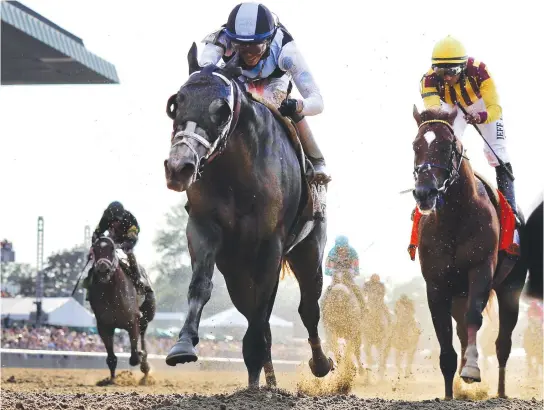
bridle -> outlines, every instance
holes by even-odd
[[[439,194],[445,194],[447,190],[460,176],[459,172],[464,158],[465,148],[460,152],[457,147],[457,139],[451,125],[446,120],[433,119],[422,122],[419,126],[419,129],[426,125],[436,123],[445,125],[452,134],[453,135],[453,139],[451,143],[451,151],[449,161],[447,167],[439,164],[430,163],[426,162],[422,164],[414,166],[414,178],[417,179],[420,175],[433,169],[439,169],[447,172],[447,177],[442,184],[437,190]],[[457,167],[454,167],[454,163],[455,159],[458,162]],[[438,182],[434,174],[432,174],[433,178]]]
[[[171,148],[181,145],[186,145],[196,158],[195,166],[197,171],[193,177],[195,181],[199,178],[205,165],[214,159],[225,149],[228,138],[234,130],[237,124],[239,116],[241,103],[241,92],[236,82],[229,79],[220,73],[213,71],[211,74],[221,79],[229,88],[228,105],[230,109],[230,114],[228,119],[221,129],[218,138],[212,143],[202,136],[196,133],[195,131],[198,124],[193,121],[186,121],[184,129],[172,133]],[[195,141],[206,149],[206,153],[201,157],[196,150],[189,142],[191,139]],[[191,74],[189,78],[194,75],[202,71],[196,71]]]
[[[94,266],[100,271],[97,267],[104,264],[109,272],[114,271],[116,270],[119,265],[119,259],[115,251],[116,247],[116,244],[110,237],[104,236],[96,240],[101,242],[104,241],[109,241],[113,247],[113,258],[111,261],[107,258],[101,258],[95,261]]]

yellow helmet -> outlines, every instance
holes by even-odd
[[[460,41],[450,36],[448,36],[443,39],[437,42],[434,47],[432,55],[432,65],[447,64],[461,64],[466,63],[468,57],[465,48]]]

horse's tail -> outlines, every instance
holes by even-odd
[[[288,277],[292,277],[296,279],[296,278],[289,262],[286,258],[284,258],[281,263],[280,278],[280,280],[284,280],[286,276]]]
[[[492,288],[489,294],[488,301],[484,310],[484,314],[491,322],[496,317],[495,312],[494,306],[496,297],[496,292]]]

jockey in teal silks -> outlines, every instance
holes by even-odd
[[[326,276],[332,276],[332,284],[341,283],[349,287],[355,294],[363,307],[364,305],[364,301],[362,291],[354,282],[354,278],[359,275],[359,257],[357,251],[350,245],[347,236],[341,235],[336,238],[334,247],[330,251],[327,257],[325,273]]]

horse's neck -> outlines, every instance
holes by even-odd
[[[444,197],[445,204],[448,205],[443,209],[457,212],[461,208],[466,208],[472,202],[471,200],[477,196],[477,188],[474,173],[468,160],[464,159],[459,170],[459,176],[449,188],[446,195]]]
[[[122,286],[127,279],[126,275],[120,263],[118,263],[114,273],[113,272],[111,282],[116,286]]]
[[[240,169],[245,169],[245,167],[254,163],[259,154],[259,145],[265,142],[260,139],[257,140],[258,129],[259,123],[257,119],[257,113],[252,105],[245,96],[242,96],[241,106],[238,120],[235,128],[227,138],[225,149],[214,162],[215,167],[210,166],[210,170],[206,169],[204,176],[207,172],[220,174],[223,177],[228,177],[233,171],[237,177]],[[252,173],[252,169],[247,169],[248,173]]]

